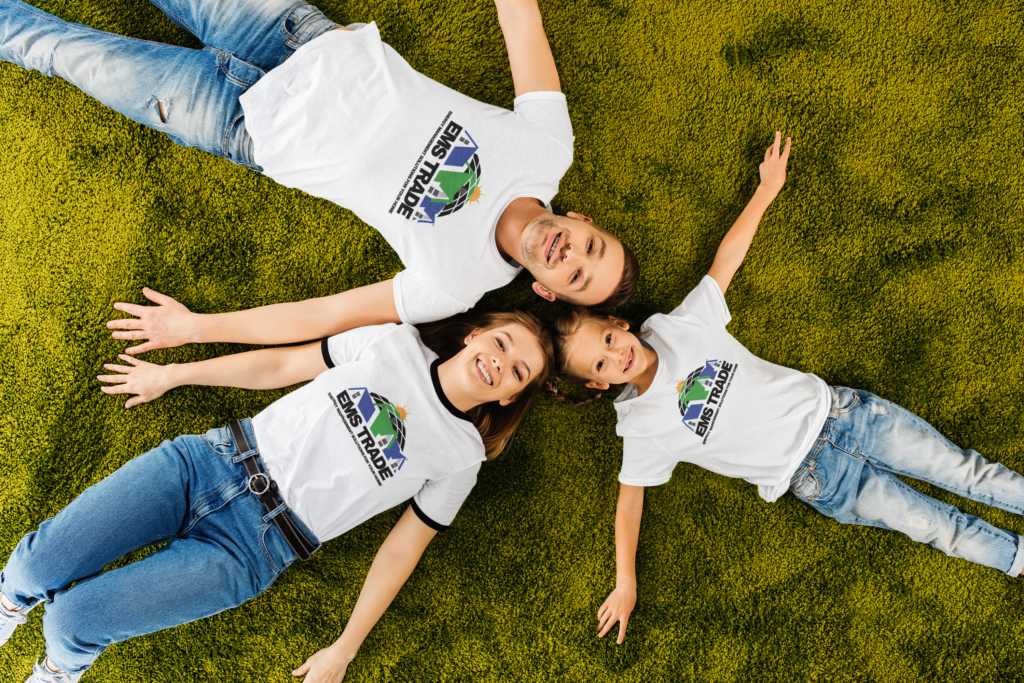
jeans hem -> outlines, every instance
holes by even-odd
[[[1015,578],[1019,576],[1024,569],[1024,538],[1017,536],[1017,552],[1009,570],[1006,572],[1008,576]]]

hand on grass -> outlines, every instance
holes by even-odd
[[[189,333],[195,315],[186,307],[172,298],[148,288],[143,288],[143,294],[157,306],[143,306],[120,302],[114,304],[115,309],[136,317],[107,321],[107,329],[122,330],[111,333],[114,339],[129,340],[147,339],[146,342],[126,349],[127,353],[134,355],[157,349],[176,347],[190,342]]]
[[[101,386],[101,391],[108,394],[135,394],[125,404],[126,409],[156,399],[174,386],[169,377],[169,367],[146,362],[120,353],[118,358],[131,365],[104,364],[104,368],[119,373],[111,375],[98,375],[96,379],[114,386]]]
[[[616,587],[599,609],[598,614],[598,635],[601,639],[611,630],[615,623],[619,622],[619,629],[617,644],[622,644],[625,634],[629,618],[636,604],[636,583],[624,580],[619,580]]]
[[[320,650],[310,657],[299,667],[292,672],[292,676],[305,676],[302,683],[340,683],[344,678],[347,666],[354,658],[329,647]]]
[[[781,138],[781,132],[776,130],[774,143],[766,151],[764,161],[759,167],[761,186],[769,195],[772,200],[781,190],[786,180],[786,169],[791,147],[791,138],[786,138],[785,147],[780,152]]]

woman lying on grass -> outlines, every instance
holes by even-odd
[[[635,558],[645,487],[666,484],[678,462],[691,462],[714,472],[756,483],[763,498],[772,503],[788,490],[816,509],[840,522],[894,529],[952,555],[1018,576],[1024,566],[1021,538],[908,487],[895,474],[913,477],[989,505],[1020,514],[1024,507],[1024,477],[1001,465],[987,461],[974,451],[959,449],[919,417],[866,391],[828,386],[816,376],[771,364],[752,355],[725,330],[731,317],[723,295],[746,254],[763,214],[784,184],[790,140],[780,154],[780,132],[760,168],[761,185],[722,242],[710,272],[673,312],[651,316],[635,337],[626,322],[578,309],[559,318],[557,343],[561,376],[599,391],[624,382],[625,390],[614,400],[618,418],[616,433],[625,439],[616,517],[617,586],[598,611],[599,635],[603,637],[618,622],[620,644],[636,601]]]
[[[475,483],[481,461],[496,457],[534,400],[554,361],[551,339],[531,314],[491,313],[435,324],[418,333],[413,326],[391,324],[360,328],[305,346],[265,349],[188,364],[160,366],[120,355],[129,365],[105,365],[116,374],[99,376],[106,394],[133,394],[126,407],[153,400],[174,387],[192,384],[268,390],[314,379],[254,416],[199,436],[181,436],[137,457],[81,495],[18,544],[0,578],[0,645],[36,604],[49,600],[43,624],[48,659],[34,667],[31,683],[74,683],[109,644],[203,618],[253,599],[297,558],[306,559],[325,541],[342,534],[379,513],[411,499],[411,503],[381,546],[343,633],[334,644],[312,655],[293,674],[311,683],[339,683],[364,639],[408,578],[432,537],[450,524]],[[165,541],[166,547],[128,566],[100,573],[104,566],[137,549]]]

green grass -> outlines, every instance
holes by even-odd
[[[757,164],[776,127],[795,138],[788,184],[769,213],[729,293],[733,334],[759,356],[892,399],[928,419],[955,441],[1023,471],[1024,207],[1024,10],[1014,2],[768,0],[756,2],[560,1],[541,4],[577,134],[576,157],[554,206],[594,216],[636,250],[645,268],[639,290],[622,314],[636,321],[674,306],[708,269],[718,242],[755,188]],[[613,524],[620,450],[610,402],[575,411],[542,399],[523,426],[510,452],[488,466],[450,533],[439,536],[350,669],[349,681],[878,681],[1010,681],[1022,678],[1024,584],[885,531],[840,526],[788,496],[769,506],[747,484],[681,465],[670,483],[648,493],[637,565],[641,596],[624,646],[595,638],[595,613],[614,581]],[[103,327],[116,300],[139,301],[144,284],[170,294],[197,311],[223,311],[327,294],[392,276],[401,265],[380,237],[346,211],[142,129],[60,81],[0,63],[0,556],[87,487],[160,440],[254,414],[284,393],[189,388],[127,413],[91,379],[122,348]],[[113,646],[86,677],[88,682],[290,681],[289,670],[341,633],[375,550],[399,514],[394,510],[329,543],[313,562],[291,567],[265,596],[221,616]],[[356,2],[320,4],[337,22],[376,19],[388,41],[424,73],[480,100],[511,107],[511,80],[493,6],[488,2]],[[45,0],[40,7],[69,19],[131,36],[192,46],[194,41],[149,4],[122,0]],[[0,680],[21,681],[44,646],[38,617],[0,652]],[[525,277],[483,301],[486,308],[526,307],[551,320],[560,309],[533,296]],[[150,360],[177,363],[236,351],[230,344],[155,352]],[[999,525],[1024,534],[1024,520],[921,487]]]

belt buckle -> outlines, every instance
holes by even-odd
[[[257,496],[262,496],[270,490],[270,479],[265,473],[259,472],[249,477],[248,484],[248,490]]]

